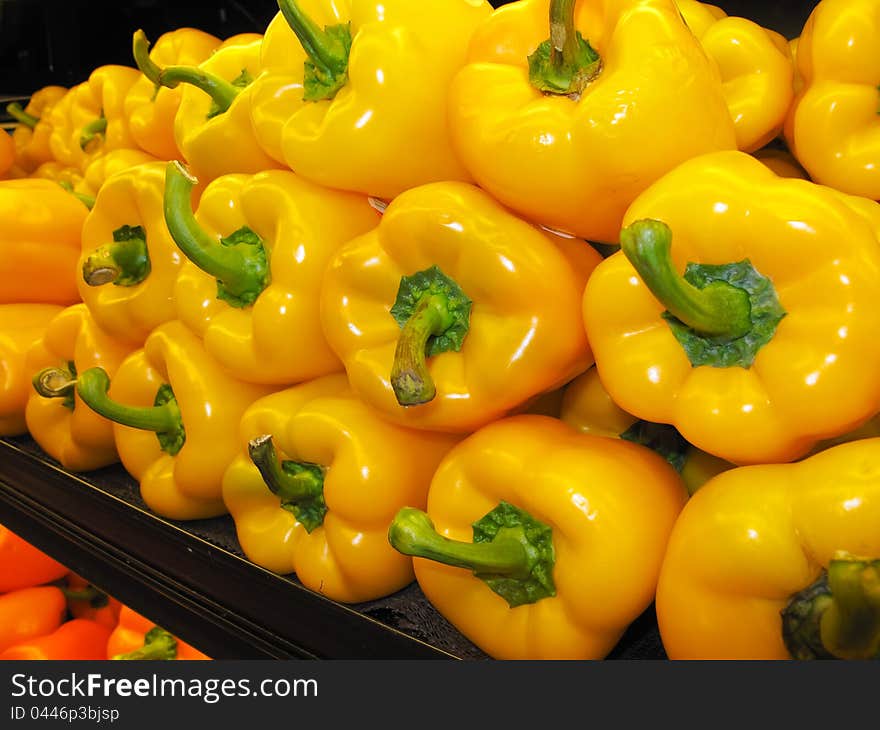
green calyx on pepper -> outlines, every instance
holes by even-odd
[[[167,165],[164,201],[164,215],[169,232],[179,248],[188,259],[204,272],[216,278],[218,298],[237,308],[244,308],[252,305],[269,283],[270,276],[267,256],[261,239],[250,228],[244,227],[217,241],[205,232],[196,220],[191,207],[191,194],[197,180],[185,170],[180,162],[174,160]]]
[[[140,407],[124,405],[113,400],[108,396],[110,380],[105,370],[99,367],[88,369],[77,378],[76,389],[80,399],[94,411],[105,418],[119,424],[137,429],[155,432],[161,448],[170,455],[176,455],[184,445],[186,437],[181,413],[172,389],[170,385],[164,384],[159,388],[152,407]]]
[[[172,634],[158,626],[155,626],[145,634],[143,647],[129,653],[112,656],[112,660],[173,660],[177,658],[177,640]]]
[[[667,309],[663,316],[694,367],[705,365],[716,367],[750,367],[761,348],[771,340],[779,323],[785,315],[771,281],[757,271],[748,260],[719,265],[689,263],[683,276],[675,271],[670,252],[672,232],[664,222],[655,220],[640,220],[623,229],[620,235],[621,249],[651,292]]]
[[[433,560],[448,565],[470,570],[506,601],[511,608],[521,605],[534,603],[544,598],[557,595],[552,575],[555,559],[551,528],[512,504],[503,502],[473,524],[473,542],[469,543],[450,539],[438,534],[428,514],[412,507],[403,507],[394,518],[389,529],[388,538],[391,545],[402,554]]]

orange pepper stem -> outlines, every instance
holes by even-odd
[[[177,658],[177,641],[174,636],[160,627],[156,626],[145,634],[143,647],[128,653],[113,656],[112,660],[173,660]]]
[[[60,398],[64,399],[63,405],[72,410],[75,403],[74,395],[77,379],[75,364],[70,360],[66,369],[57,367],[48,367],[41,370],[32,377],[32,384],[35,390],[42,398]]]
[[[77,393],[82,401],[97,413],[107,419],[132,428],[156,432],[163,450],[172,455],[178,453],[185,441],[185,432],[179,407],[169,385],[160,386],[153,407],[138,407],[121,404],[108,397],[110,378],[102,368],[96,367],[85,371],[78,378],[76,384]]]
[[[151,267],[144,228],[138,226],[122,226],[113,232],[114,241],[93,251],[83,262],[82,275],[85,283],[91,286],[100,286],[111,282],[119,286],[134,286],[144,281],[149,274]]]
[[[670,252],[672,235],[671,231],[665,223],[655,220],[640,220],[621,231],[621,246],[623,252],[657,300],[666,307],[670,314],[698,333],[708,336],[735,339],[748,333],[752,327],[749,296],[746,291],[722,281],[715,281],[700,290],[675,271]]]
[[[33,130],[41,119],[26,112],[19,102],[7,104],[6,109],[7,113],[14,119],[21,124]]]
[[[270,491],[281,499],[283,508],[292,512],[309,533],[322,524],[327,510],[323,495],[324,480],[322,469],[318,465],[289,461],[279,462],[271,435],[262,435],[250,441],[248,447],[250,458],[257,468]]]
[[[267,257],[261,241],[250,229],[243,228],[218,242],[204,231],[197,222],[191,207],[191,192],[198,180],[188,173],[179,161],[171,161],[166,168],[166,183],[164,197],[164,214],[167,227],[176,244],[188,259],[203,271],[218,280],[218,298],[237,308],[247,307],[255,301],[268,284],[269,274]]]
[[[90,143],[98,137],[105,134],[107,126],[107,119],[102,115],[82,128],[79,143],[81,149],[85,150],[89,147]]]
[[[794,596],[783,611],[783,637],[791,655],[797,659],[838,658],[843,659],[880,659],[880,560],[863,559],[841,552],[830,562],[827,570],[812,584]]]
[[[225,112],[241,91],[240,87],[215,75],[193,66],[170,66],[162,68],[153,62],[148,53],[149,41],[141,29],[134,33],[132,46],[134,59],[139,69],[157,87],[175,88],[181,83],[186,83],[198,88],[210,96],[215,105],[214,114]]]
[[[396,397],[401,406],[412,406],[429,402],[436,396],[436,388],[426,365],[426,347],[429,337],[443,333],[452,324],[452,317],[446,304],[446,299],[443,295],[434,294],[422,297],[410,318],[404,326],[397,344],[390,379]]]
[[[531,84],[540,91],[553,94],[578,96],[601,70],[601,58],[575,27],[575,14],[576,0],[551,0],[549,13],[550,25],[550,39],[541,44],[528,59]]]
[[[348,80],[348,64],[351,42],[351,32],[348,24],[344,24],[326,27],[322,30],[302,9],[297,0],[278,0],[278,5],[289,26],[296,35],[308,57],[304,69],[304,101],[314,101],[325,99],[332,99]]]
[[[555,595],[552,572],[555,559],[550,528],[540,523],[521,510],[507,503],[502,503],[474,524],[474,542],[470,543],[451,539],[438,534],[429,516],[421,510],[406,506],[397,512],[389,528],[388,539],[391,545],[402,554],[426,559],[469,570],[505,599],[511,607]]]

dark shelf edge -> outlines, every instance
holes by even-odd
[[[316,594],[280,576],[271,573],[160,518],[134,506],[0,439],[0,521],[25,539],[88,578],[126,604],[146,614],[214,658],[257,659],[336,658],[357,659],[457,659],[452,655]]]

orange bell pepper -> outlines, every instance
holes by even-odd
[[[41,586],[16,590],[0,595],[0,653],[12,646],[51,634],[60,627],[66,616],[67,608],[62,590],[53,586]]]
[[[111,634],[106,646],[106,658],[113,660],[211,660],[211,658],[194,647],[182,641],[129,607],[123,605],[120,612],[118,624]]]
[[[111,422],[100,417],[80,401],[75,392],[76,374],[98,365],[113,374],[124,359],[135,346],[115,339],[98,327],[83,303],[65,309],[52,320],[41,339],[27,353],[27,365],[34,382],[34,391],[30,394],[25,413],[28,429],[36,442],[51,456],[70,471],[90,471],[118,461]]]
[[[66,579],[66,586],[60,589],[65,599],[68,610],[74,618],[87,619],[102,624],[114,630],[118,624],[120,611],[122,605],[119,601],[100,590],[84,578],[74,573],[70,573]]]
[[[4,374],[0,382],[0,436],[20,435],[26,432],[25,409],[31,389],[31,375],[26,364],[26,356],[29,349],[42,338],[50,321],[62,311],[61,306],[44,304],[9,304],[0,306],[0,365]]]
[[[15,144],[12,136],[0,129],[0,178],[6,177],[8,172],[12,169],[15,162]]]
[[[21,179],[0,181],[0,304],[23,302],[68,305],[79,301],[75,275],[80,247],[80,234],[88,209],[57,184],[47,179]]]
[[[63,624],[50,634],[13,645],[0,653],[0,661],[17,660],[53,660],[57,661],[84,660],[92,661],[105,659],[108,640],[112,630],[108,627],[99,623],[83,619],[74,619]]]
[[[37,586],[64,578],[70,571],[64,566],[0,524],[0,594],[25,588]]]

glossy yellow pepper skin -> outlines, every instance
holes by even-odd
[[[880,169],[877,164],[880,147],[880,122],[878,118],[880,65],[875,52],[880,31],[880,4],[875,0],[822,0],[813,9],[798,40],[796,61],[803,85],[792,106],[785,125],[785,136],[793,152],[814,181],[852,194],[880,200]]]
[[[41,393],[32,387],[25,411],[27,429],[42,449],[69,471],[87,472],[115,463],[118,459],[111,423],[93,412],[76,395],[74,389],[76,375],[92,367],[100,367],[113,374],[133,348],[109,335],[98,327],[83,303],[63,309],[49,324],[42,338],[29,349],[26,360],[28,376],[34,378],[48,368],[53,368],[57,376],[43,380],[45,390]]]
[[[520,0],[500,7],[477,30],[471,42],[468,62],[451,84],[449,122],[456,151],[478,184],[525,219],[593,241],[615,244],[625,209],[644,188],[681,162],[701,153],[736,147],[734,127],[724,98],[719,72],[682,19],[672,0],[604,0],[576,4],[574,25],[598,53],[602,66],[578,96],[542,92],[530,83],[528,58],[548,37],[549,0]]]
[[[0,385],[0,436],[11,436],[23,434],[27,431],[25,412],[27,401],[32,389],[30,372],[26,365],[27,352],[41,339],[51,320],[62,311],[62,306],[46,304],[0,304],[0,369],[3,375]]]
[[[98,67],[89,75],[88,80],[73,87],[50,109],[49,120],[52,127],[49,143],[51,151],[55,159],[65,165],[76,167],[84,172],[89,163],[98,156],[110,150],[124,148],[138,148],[130,133],[124,111],[124,100],[127,93],[141,75],[136,68],[112,64]]]
[[[100,326],[113,337],[139,348],[155,327],[177,317],[173,296],[177,275],[184,260],[165,226],[163,211],[166,162],[154,161],[131,167],[111,176],[97,194],[95,203],[82,228],[82,251],[77,269],[77,284],[81,297]]]
[[[340,246],[377,226],[380,218],[365,196],[322,188],[289,171],[271,170],[252,176],[230,173],[214,180],[205,189],[194,215],[187,193],[191,184],[180,167],[170,162],[167,177],[165,203],[167,226],[180,251],[189,258],[180,269],[173,294],[178,318],[202,338],[206,349],[228,373],[240,380],[277,385],[290,385],[344,369],[340,360],[330,346],[321,327],[319,310],[322,273]],[[259,265],[261,273],[258,281],[233,291],[233,279]],[[247,230],[260,242],[224,246],[219,242]],[[230,265],[231,271],[212,268],[232,252],[242,256]],[[179,184],[172,191],[171,175]],[[198,228],[197,236],[192,235],[193,226]]]
[[[584,319],[602,381],[616,403],[643,420],[672,424],[696,447],[737,464],[783,462],[802,457],[818,441],[849,431],[877,413],[880,402],[880,349],[875,335],[880,319],[875,303],[880,279],[880,250],[877,245],[880,205],[801,180],[781,178],[744,152],[710,154],[683,164],[645,192],[627,212],[621,237],[624,250],[603,261],[589,281],[584,295]],[[690,274],[706,276],[703,287],[680,274],[688,264]],[[675,288],[654,296],[649,282]],[[651,256],[666,259],[663,265],[646,264]],[[722,275],[735,276],[736,285],[726,284]],[[635,256],[629,259],[626,250],[631,243]]]
[[[724,95],[736,130],[737,148],[750,153],[761,148],[782,132],[785,118],[793,99],[793,65],[787,42],[779,34],[769,30],[746,18],[729,16],[716,6],[707,6],[695,0],[676,0],[676,4],[708,55],[716,62],[721,73]]]
[[[174,139],[186,162],[197,177],[206,183],[225,174],[235,173],[252,174],[265,170],[281,168],[285,166],[271,159],[257,143],[250,120],[250,97],[252,84],[248,84],[239,92],[226,110],[211,116],[213,99],[200,88],[185,84],[174,123]],[[236,42],[226,42],[196,68],[231,83],[245,72],[251,80],[260,73],[260,53],[262,34],[245,34],[236,37]]]
[[[73,185],[73,192],[94,197],[100,191],[106,181],[115,174],[140,165],[156,161],[156,157],[140,149],[125,148],[108,151],[93,160],[86,166],[82,179]]]
[[[251,114],[260,140],[269,154],[280,157],[297,173],[324,186],[363,193],[388,200],[407,189],[434,181],[473,181],[452,148],[447,121],[449,103],[445,92],[454,74],[464,64],[468,41],[476,25],[491,14],[491,5],[484,0],[425,0],[416,4],[406,0],[347,0],[338,3],[325,0],[282,0],[281,11],[267,29],[262,57],[268,73],[256,82]],[[339,59],[344,69],[341,88],[321,98],[303,100],[309,84],[304,78],[304,63],[310,60],[285,17],[290,12],[305,15],[320,30],[326,26],[347,26],[350,51]]]
[[[783,611],[792,596],[812,585],[839,550],[876,561],[880,548],[880,439],[866,439],[832,448],[796,464],[751,466],[730,470],[712,479],[689,501],[674,528],[663,563],[656,598],[657,617],[663,643],[670,659],[734,659],[785,660],[796,656],[783,640]],[[833,655],[859,656],[852,648],[839,647]],[[834,636],[828,625],[822,627],[823,639]]]
[[[174,138],[174,121],[184,91],[183,87],[172,88],[162,87],[157,90],[155,86],[147,77],[142,75],[129,90],[124,100],[124,109],[131,135],[139,147],[160,160],[180,159],[182,155]],[[194,28],[184,27],[167,32],[158,37],[148,56],[159,66],[180,65],[198,65],[207,59],[223,42],[216,36]]]
[[[516,217],[483,191],[465,183],[431,183],[402,193],[388,206],[377,228],[341,247],[325,272],[321,301],[321,318],[328,341],[345,365],[352,387],[365,401],[395,423],[432,430],[467,432],[498,418],[537,395],[562,386],[593,363],[578,307],[586,281],[602,257],[584,242],[555,236]],[[431,330],[439,347],[433,350],[420,316],[435,305],[435,293],[452,319]]]
[[[32,94],[27,104],[23,109],[16,105],[7,106],[7,110],[18,122],[12,134],[15,145],[15,165],[26,173],[31,173],[42,164],[54,160],[49,143],[52,128],[49,119],[49,113],[52,107],[66,95],[68,88],[51,84],[42,88]]]
[[[418,585],[437,610],[486,653],[496,659],[601,659],[607,655],[627,628],[652,602],[666,542],[688,494],[669,463],[650,450],[636,444],[579,433],[557,419],[534,415],[521,415],[494,422],[465,439],[448,453],[436,472],[429,488],[427,514],[411,509],[398,514],[388,531],[391,543],[412,556]],[[493,541],[474,543],[478,522],[504,505],[512,505],[549,532],[549,542],[531,545],[544,558],[535,564],[521,565],[524,546],[516,526],[529,524],[507,513],[507,536],[501,530]],[[482,561],[504,541],[518,559],[485,572],[508,575],[513,585],[495,588],[473,573],[480,563],[446,564],[425,557],[427,544],[445,553],[443,538],[463,543],[460,555],[483,553]],[[516,588],[536,577],[533,594],[523,599]]]
[[[260,399],[244,413],[239,430],[241,449],[224,476],[223,498],[236,524],[237,536],[245,554],[254,563],[280,574],[294,573],[305,586],[332,599],[348,603],[372,600],[391,594],[414,581],[411,559],[395,551],[387,541],[387,526],[400,508],[409,504],[424,508],[431,478],[442,457],[459,440],[457,436],[403,428],[387,422],[354,395],[344,374],[331,374]],[[296,485],[274,477],[283,462],[319,466],[322,477],[309,483],[316,488],[310,493],[285,492]],[[265,482],[256,464],[270,472]],[[272,437],[268,448],[263,437]]]
[[[82,185],[84,178],[83,171],[76,167],[66,165],[54,160],[43,163],[36,168],[28,177],[36,179],[45,179],[60,183],[66,188],[73,189]]]
[[[174,422],[169,430],[152,430],[116,422],[111,425],[122,466],[139,482],[141,497],[152,511],[169,519],[186,520],[209,518],[227,513],[220,494],[223,473],[238,452],[237,427],[242,414],[253,402],[269,393],[269,388],[239,382],[226,375],[204,349],[200,340],[177,320],[157,326],[140,348],[127,357],[110,381],[109,391],[104,390],[107,380],[94,371],[78,375],[77,394],[93,408],[105,408],[108,397],[112,406],[136,418],[154,418]],[[171,400],[157,406],[157,398],[164,400],[163,395]],[[114,418],[119,422],[127,416],[116,414]]]
[[[670,427],[657,424],[645,424],[616,405],[602,384],[595,366],[566,385],[559,416],[562,421],[580,432],[613,438],[623,438],[652,448],[670,461],[679,473],[687,490],[691,495],[713,476],[734,466],[729,463],[693,447]],[[634,428],[637,424],[650,427],[645,431],[638,432]]]

